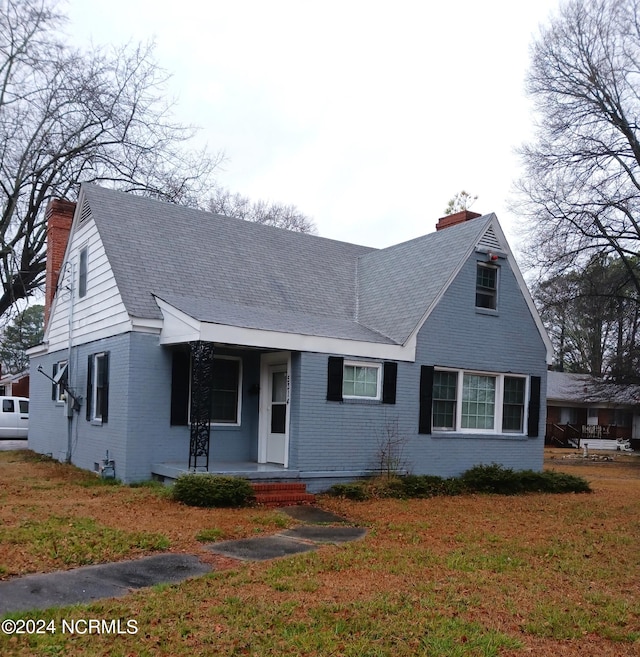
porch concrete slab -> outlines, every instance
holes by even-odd
[[[48,608],[88,602],[103,598],[124,596],[132,590],[163,583],[177,583],[191,577],[202,575],[212,570],[211,566],[201,562],[196,556],[169,553],[134,560],[94,566],[82,567],[68,571],[31,575],[8,581],[0,582],[0,615],[7,613]]]
[[[287,537],[281,534],[277,534],[272,536],[226,541],[205,546],[208,551],[228,557],[249,561],[260,561],[283,557],[315,550],[317,545]]]
[[[290,470],[276,464],[265,464],[250,462],[210,462],[208,470],[199,467],[194,472],[205,474],[219,474],[246,478],[252,480],[278,480],[282,478],[296,480],[300,478],[300,472],[296,470]],[[177,479],[180,475],[192,473],[186,462],[167,462],[152,464],[151,469],[152,474],[170,481]]]
[[[306,505],[284,507],[279,510],[296,520],[311,524],[345,524],[349,521],[337,515],[314,506]]]
[[[319,543],[327,543],[338,544],[362,539],[366,534],[366,529],[357,527],[307,525],[298,527],[282,532],[282,535],[292,538]]]

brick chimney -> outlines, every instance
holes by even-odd
[[[436,230],[440,230],[468,221],[483,215],[467,210],[462,210],[462,211],[440,218],[436,226]]]
[[[76,204],[72,202],[59,199],[52,199],[49,203],[45,212],[45,218],[47,225],[47,246],[44,319],[46,327],[48,321],[51,306],[55,293],[64,257]]]

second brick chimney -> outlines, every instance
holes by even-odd
[[[45,214],[45,218],[47,225],[47,243],[44,320],[47,325],[52,302],[54,297],[67,245],[76,204],[72,202],[59,199],[54,199],[49,202]]]
[[[436,230],[440,230],[474,219],[483,215],[467,210],[462,210],[462,211],[449,215],[443,217],[439,219],[436,225]]]

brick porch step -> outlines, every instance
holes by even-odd
[[[314,495],[306,492],[306,484],[302,483],[252,483],[257,504],[271,507],[313,503],[316,500]]]

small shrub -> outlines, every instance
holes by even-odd
[[[401,432],[399,426],[399,421],[396,416],[395,418],[386,420],[384,426],[379,429],[378,440],[378,447],[376,453],[376,459],[378,468],[381,473],[389,479],[395,478],[407,467],[407,463],[405,459],[405,449],[409,438]]]
[[[382,476],[367,480],[365,484],[369,498],[404,498],[407,496],[404,486],[403,478],[396,476],[392,476],[382,475]]]
[[[364,501],[370,497],[365,487],[365,482],[361,481],[359,482],[340,484],[335,484],[327,491],[330,496],[341,497],[357,501]]]
[[[536,472],[536,471],[527,470],[518,473],[521,479],[523,489],[528,492],[561,493],[578,493],[593,492],[588,482],[581,477],[563,473],[551,471]]]
[[[464,492],[464,486],[460,480],[456,478],[444,478],[432,475],[408,475],[402,479],[406,497],[415,498],[427,498],[444,495],[458,495]]]
[[[481,465],[475,466],[462,474],[460,479],[469,492],[505,494],[515,494],[531,492],[556,493],[585,492],[592,492],[587,481],[580,477],[551,471],[536,471],[530,470],[514,471],[494,463],[490,465]]]
[[[494,463],[490,465],[477,465],[464,472],[460,477],[446,478],[429,475],[407,475],[402,477],[380,478],[333,486],[329,494],[358,501],[376,498],[427,498],[439,496],[453,496],[468,493],[486,493],[512,495],[532,492],[549,493],[575,493],[592,492],[588,482],[580,477],[552,471],[537,472],[532,470],[516,471]]]
[[[246,505],[254,498],[254,492],[248,480],[236,477],[205,474],[187,474],[179,476],[172,488],[172,498],[189,506],[206,507],[237,507]]]
[[[522,492],[523,488],[519,476],[511,469],[495,463],[488,465],[478,465],[471,468],[463,473],[460,478],[465,487],[471,492],[505,494],[516,494]]]

